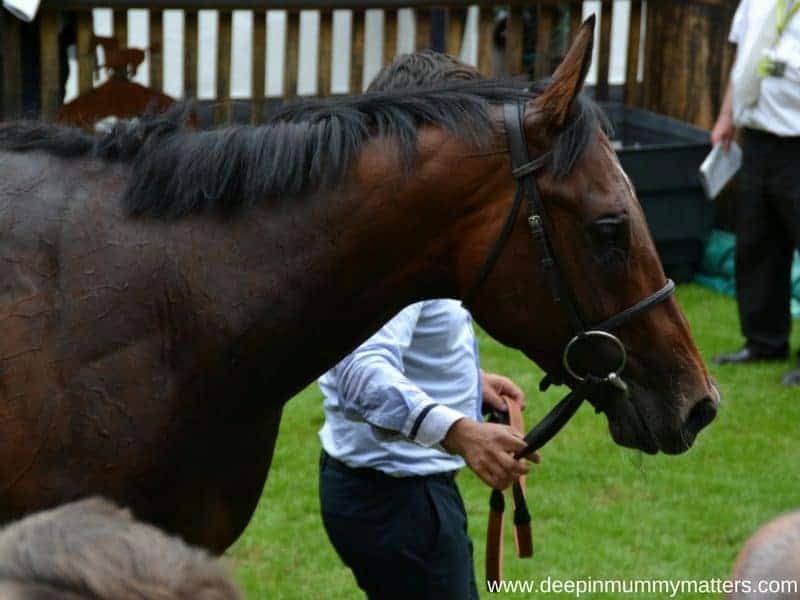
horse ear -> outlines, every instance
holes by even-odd
[[[551,82],[539,96],[530,102],[528,107],[536,117],[536,121],[547,126],[550,130],[557,130],[564,126],[571,107],[582,88],[591,64],[596,17],[592,14],[582,25],[566,55],[554,73]]]

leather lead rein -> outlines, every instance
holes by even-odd
[[[493,488],[490,497],[490,506],[489,521],[487,529],[485,566],[487,581],[502,581],[503,535],[503,525],[506,502],[502,491]],[[514,535],[517,554],[520,558],[525,558],[533,555],[533,546],[530,513],[528,509],[525,492],[525,476],[519,476],[512,485]],[[524,422],[519,404],[507,398],[507,412],[492,411],[490,421],[509,425],[513,430],[521,435],[524,430]]]

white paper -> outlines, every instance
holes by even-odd
[[[3,6],[18,18],[27,22],[33,21],[38,11],[40,3],[40,0],[3,0]]]
[[[701,183],[708,199],[713,200],[720,192],[741,167],[742,159],[742,151],[736,142],[732,142],[727,153],[720,144],[715,146],[700,166],[699,173]]]

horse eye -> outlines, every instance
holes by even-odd
[[[619,250],[626,251],[628,247],[629,230],[627,220],[620,217],[606,217],[597,220],[592,223],[590,229],[590,233],[592,240],[599,248],[607,250]]]

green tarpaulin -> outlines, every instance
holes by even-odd
[[[730,233],[714,229],[706,245],[702,262],[695,280],[700,284],[718,291],[730,296],[735,296],[735,259],[735,236]],[[796,252],[792,270],[792,317],[800,320],[800,256]]]

